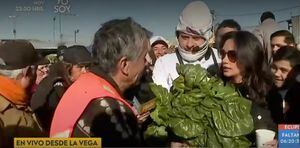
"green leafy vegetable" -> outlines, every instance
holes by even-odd
[[[170,91],[160,86],[151,83],[150,88],[156,96],[156,108],[150,115],[154,122],[154,123],[150,125],[144,134],[146,138],[150,137],[165,138],[172,132],[172,134],[177,136],[187,143],[192,146],[209,147],[249,147],[251,143],[247,139],[245,135],[249,134],[253,129],[253,121],[250,114],[251,102],[242,97],[238,94],[233,86],[224,84],[221,79],[209,76],[206,71],[198,65],[185,64],[187,65],[177,65],[178,78],[174,80],[173,85]]]

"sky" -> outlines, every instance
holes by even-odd
[[[75,30],[80,30],[76,34],[77,44],[90,45],[92,42],[94,34],[100,27],[103,23],[112,19],[117,19],[131,17],[137,22],[149,30],[155,35],[161,35],[172,42],[176,41],[175,36],[175,28],[178,22],[178,18],[182,10],[191,0],[0,0],[0,39],[14,39],[13,29],[16,28],[16,38],[21,39],[28,39],[45,42],[60,41],[60,33],[59,29],[61,25],[63,42],[74,42],[75,38]],[[225,19],[235,19],[245,30],[250,30],[259,24],[259,19],[262,12],[267,11],[273,11],[277,21],[280,21],[283,28],[287,28],[287,23],[282,21],[289,19],[293,16],[300,15],[300,0],[204,0],[207,4],[209,8],[215,12],[215,24]],[[61,23],[59,23],[59,16],[55,11],[56,6],[61,6],[60,11],[71,12],[67,15],[61,15]]]

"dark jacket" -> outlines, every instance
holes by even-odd
[[[254,124],[254,128],[252,132],[246,137],[252,142],[252,146],[256,146],[254,144],[256,140],[256,137],[255,130],[260,129],[268,129],[273,131],[277,131],[277,127],[273,120],[272,121],[270,110],[266,107],[260,105],[252,101],[251,111],[251,115],[253,119]],[[238,90],[242,96],[250,100],[247,89],[245,87],[241,86],[237,87]]]
[[[55,63],[57,64],[51,66],[49,75],[41,81],[36,90],[32,96],[30,103],[32,109],[36,115],[40,122],[45,132],[49,133],[52,119],[53,117],[54,112],[61,98],[68,87],[69,85],[69,81],[63,76],[64,70],[62,63]]]
[[[299,124],[300,122],[300,93],[299,95],[300,87],[300,83],[296,82],[288,88],[282,89],[273,88],[268,95],[267,98],[268,105],[271,112],[272,117],[275,123],[280,124]],[[287,108],[288,108],[286,112],[284,114],[283,109],[283,100],[285,100]]]
[[[127,90],[124,94],[125,99],[131,102],[132,102],[136,103],[133,100],[135,99],[141,104],[145,103],[150,100],[154,98],[155,98],[155,96],[151,90],[149,84],[152,83],[153,83],[152,76],[150,72],[145,72],[141,78],[140,83],[137,85]]]
[[[102,147],[112,147],[116,146],[121,147],[125,147],[140,146],[141,137],[140,128],[138,124],[137,119],[133,112],[132,112],[130,108],[125,105],[120,101],[107,97],[104,98],[94,99],[86,108],[78,120],[74,129],[73,134],[74,137],[102,137]],[[91,70],[96,74],[106,80],[120,93],[119,89],[116,83],[110,78],[104,75],[100,72]]]

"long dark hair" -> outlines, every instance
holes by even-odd
[[[267,63],[267,58],[261,44],[257,38],[251,33],[246,31],[239,31],[235,32],[230,32],[224,35],[221,40],[220,45],[221,50],[227,40],[232,39],[236,45],[237,63],[241,69],[243,80],[242,84],[247,90],[250,99],[256,103],[260,105],[265,106],[266,104],[265,97],[272,85],[273,81],[272,73],[268,64]]]

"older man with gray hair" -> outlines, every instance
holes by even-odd
[[[51,137],[102,137],[102,146],[120,146],[124,147],[139,146],[140,136],[136,110],[122,96],[127,89],[137,84],[143,73],[145,66],[147,63],[145,59],[147,53],[150,49],[149,39],[152,34],[130,18],[127,19],[113,20],[104,23],[100,29],[95,33],[93,48],[93,56],[96,65],[92,66],[89,72],[81,75],[78,80],[73,83],[66,92],[57,107],[52,122],[50,134]]]
[[[5,142],[0,146],[7,147],[13,147],[13,137],[33,137],[42,135],[42,130],[38,122],[29,105],[29,94],[28,90],[34,82],[36,77],[35,70],[36,72],[35,64],[39,61],[38,55],[32,44],[30,42],[22,40],[11,40],[7,41],[2,41],[0,44],[0,111],[0,120],[2,120],[3,131],[2,135],[5,137],[0,141]]]

